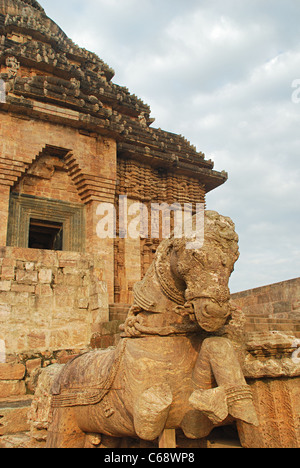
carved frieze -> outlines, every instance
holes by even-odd
[[[16,77],[19,69],[20,67],[20,63],[17,59],[17,58],[13,56],[10,56],[6,58],[6,65],[7,69],[8,79],[12,79]]]
[[[205,188],[198,179],[189,177],[180,173],[173,171],[169,171],[163,168],[154,168],[148,165],[138,161],[122,159],[118,159],[118,179],[117,196],[126,194],[128,198],[138,200],[144,202],[156,202],[160,203],[165,202],[169,204],[178,203],[190,203],[194,204],[199,203],[204,203],[205,195]]]

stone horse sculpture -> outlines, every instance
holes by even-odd
[[[233,420],[240,420],[252,425],[258,425],[250,388],[246,383],[233,341],[228,337],[232,331],[238,330],[241,313],[231,304],[228,282],[238,256],[238,239],[232,220],[209,210],[205,214],[205,240],[201,249],[187,249],[186,244],[189,239],[172,237],[162,242],[158,249],[155,259],[144,279],[134,286],[134,303],[122,328],[121,340],[116,348],[89,352],[76,358],[65,366],[52,387],[53,419],[48,431],[47,447],[99,447],[118,446],[119,438],[130,437],[153,441],[166,429],[181,428],[187,438],[196,439],[208,436],[214,427]]]

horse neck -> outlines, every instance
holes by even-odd
[[[133,315],[137,316],[136,328],[140,331],[141,336],[159,336],[163,337],[175,335],[183,335],[189,333],[194,333],[199,331],[196,323],[191,322],[183,306],[185,302],[184,297],[184,293],[177,288],[174,280],[171,276],[171,269],[167,270],[166,265],[161,269],[161,265],[154,262],[149,269],[144,279],[135,285],[134,290],[134,304],[130,312],[131,317]]]
[[[174,276],[171,270],[170,256],[163,254],[165,255],[160,255],[155,259],[154,264],[155,271],[161,290],[165,296],[167,296],[170,301],[179,306],[183,306],[185,303],[184,289],[181,287],[179,287],[179,283]]]

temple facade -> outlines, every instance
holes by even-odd
[[[64,364],[85,351],[116,345],[120,339],[120,328],[133,301],[133,286],[145,275],[165,232],[174,227],[179,218],[203,210],[206,194],[226,182],[228,173],[215,171],[213,162],[209,160],[183,137],[155,127],[149,106],[125,88],[113,83],[114,71],[96,55],[74,44],[35,0],[0,0],[0,421],[0,448],[44,446],[47,434],[49,411],[39,410],[39,398],[51,405],[44,388],[34,396],[41,368],[46,368],[44,385],[56,364]],[[260,429],[254,433],[247,423],[241,427],[237,447],[299,447],[299,358],[300,278],[235,294],[231,297],[245,313],[246,347],[249,359],[244,370],[251,388],[260,419]],[[198,439],[195,447],[214,448],[209,439]],[[169,215],[164,226],[164,208]],[[185,440],[179,441],[183,447],[190,447]]]
[[[84,349],[110,319],[109,307],[131,303],[133,286],[147,271],[161,238],[161,227],[154,239],[150,228],[144,236],[132,238],[121,229],[119,199],[126,201],[126,217],[133,203],[141,202],[147,210],[148,222],[151,227],[151,204],[189,205],[194,213],[198,204],[205,204],[205,195],[225,182],[228,175],[213,170],[213,162],[209,160],[183,137],[154,127],[149,106],[113,81],[114,71],[96,55],[74,44],[35,0],[0,0],[0,215],[0,338],[7,357],[22,353],[29,356],[40,353],[51,353],[68,349]],[[98,227],[105,204],[115,208],[115,236],[100,235]]]

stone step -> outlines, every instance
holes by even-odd
[[[269,322],[261,322],[257,321],[253,322],[246,322],[246,326],[251,327],[251,326],[264,327],[269,327],[271,326],[278,330],[283,329],[293,329],[296,331],[300,331],[300,327],[299,323],[294,323],[288,322],[282,321],[284,322],[275,322],[271,320],[267,321]]]
[[[27,396],[20,397],[0,399],[0,437],[29,431],[28,417],[27,416],[29,410],[32,402],[32,396],[26,395]]]
[[[269,322],[257,322],[259,321],[251,322],[246,322],[245,329],[245,330],[249,332],[252,331],[281,331],[286,333],[287,334],[291,334],[300,333],[300,327],[299,323],[287,322],[284,321],[279,323],[271,320],[267,321]]]
[[[298,324],[299,326],[299,321],[294,319],[284,318],[269,317],[255,316],[246,316],[246,321],[251,323],[255,322],[262,323],[267,323],[271,321],[271,322],[278,323],[291,323],[296,325]]]
[[[247,316],[246,317],[246,325],[245,329],[249,332],[254,331],[279,331],[296,336],[298,338],[300,334],[300,321],[294,318],[290,318],[275,316],[256,314],[252,314]]]

